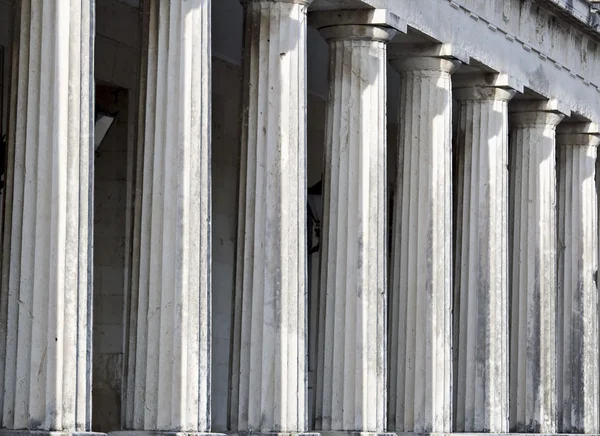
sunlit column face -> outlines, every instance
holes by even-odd
[[[243,0],[245,19],[243,68],[244,72],[243,93],[241,161],[235,296],[231,380],[230,423],[234,431],[298,433],[305,431],[307,423],[306,398],[306,266],[306,67],[306,13],[310,1],[273,1]]]
[[[509,256],[511,278],[510,285],[511,298],[510,405],[510,431],[555,432],[557,423],[556,380],[556,233],[556,161],[555,128],[564,115],[538,102],[517,102],[509,119],[511,123],[510,206],[511,215],[509,232],[511,250]]]
[[[460,63],[427,55],[394,59],[391,64],[400,72],[399,133],[399,164],[394,211],[389,314],[390,335],[389,348],[391,365],[389,383],[388,428],[401,432],[450,432],[451,414],[451,267],[452,262],[451,225],[451,74]]]
[[[564,124],[557,135],[557,168],[558,176],[557,199],[558,252],[557,259],[558,290],[557,347],[557,388],[558,432],[592,433],[598,430],[598,335],[597,286],[596,282],[598,245],[597,202],[595,178],[598,137],[589,134],[563,133],[574,127]]]
[[[453,229],[455,240],[453,307],[454,369],[454,431],[483,431],[506,432],[508,428],[508,286],[507,250],[508,236],[508,102],[514,94],[514,90],[490,86],[484,77],[472,77],[473,83],[467,87],[464,82],[453,90],[458,103],[457,135],[454,152],[458,161],[454,196],[456,211]]]
[[[320,273],[321,287],[320,323],[316,390],[315,427],[321,432],[340,432],[357,431],[371,433],[383,432],[385,425],[385,383],[386,361],[385,351],[386,261],[386,107],[386,44],[396,31],[387,27],[352,25],[333,25],[320,29],[330,48],[329,89],[327,107],[324,178],[324,199]]]
[[[5,198],[3,276],[0,308],[0,362],[0,428],[68,432],[91,431],[90,401],[91,391],[91,266],[93,198],[92,194],[93,157],[90,138],[93,127],[92,99],[93,61],[92,57],[94,42],[93,1],[77,0],[46,2],[22,0],[13,23],[16,46],[13,52],[13,74],[15,86],[11,86],[8,155]]]
[[[143,32],[147,37],[141,69],[142,81],[139,130],[140,170],[134,233],[139,240],[134,244],[131,305],[128,315],[129,327],[126,386],[124,390],[124,427],[131,430],[162,432],[210,432],[211,248],[211,164],[210,145],[211,111],[210,0],[168,1],[148,0],[142,2]]]

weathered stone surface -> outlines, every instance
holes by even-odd
[[[404,18],[416,35],[421,33],[437,41],[457,47],[465,56],[494,70],[507,72],[524,85],[545,98],[561,100],[570,110],[583,115],[596,122],[600,121],[600,59],[597,38],[582,22],[574,23],[587,16],[594,18],[588,0],[484,0],[360,0],[373,7],[387,7],[394,13]],[[555,4],[560,2],[564,7],[563,15],[557,14]],[[576,9],[578,3],[584,6],[582,16]],[[567,10],[574,11],[570,18]]]
[[[16,50],[14,54],[7,176],[6,212],[3,252],[0,329],[0,427],[7,429],[54,431],[70,434],[91,431],[91,278],[91,244],[93,149],[90,140],[93,136],[93,45],[94,41],[93,0],[68,0],[57,2],[22,0],[16,9]]]
[[[154,432],[206,432],[210,430],[210,258],[211,254],[210,151],[210,0],[167,1],[149,0],[143,3],[143,16],[148,44],[142,68],[140,111],[143,123],[140,127],[138,201],[134,247],[134,278],[130,309],[124,429]]]
[[[359,25],[361,19],[348,11],[341,21],[320,20],[318,15],[310,15],[322,27],[320,31],[329,44],[330,57],[326,128],[323,198],[323,218],[320,271],[320,292],[315,427],[324,434],[354,432],[382,433],[385,427],[386,371],[386,230],[386,90],[387,82],[386,59],[386,44],[397,32],[390,26]]]
[[[302,432],[306,430],[306,271],[306,15],[308,1],[277,1],[249,0],[244,2],[245,14],[245,31],[241,175],[240,180],[232,368],[230,417],[232,431],[257,433]]]
[[[508,256],[508,102],[516,91],[485,85],[485,77],[467,77],[454,87],[454,97],[458,102],[458,127],[455,153],[459,154],[456,194],[454,293],[454,339],[453,350],[455,354],[454,386],[455,430],[462,432],[508,432]]]
[[[452,256],[451,234],[451,74],[460,63],[446,58],[409,56],[392,60],[392,64],[401,75],[399,108],[398,167],[393,221],[392,258],[390,285],[390,359],[388,428],[400,432],[413,432],[450,431],[451,417],[451,302]]]
[[[556,431],[557,406],[556,401],[556,230],[556,177],[555,128],[565,115],[550,102],[526,101],[516,101],[512,104],[509,120],[511,128],[509,192],[509,255],[511,307],[510,360],[510,431],[552,433]]]
[[[557,198],[558,208],[558,272],[557,377],[558,431],[562,433],[598,433],[598,360],[599,356],[598,329],[598,301],[596,277],[598,266],[598,201],[595,183],[597,148],[600,143],[600,137],[585,133],[577,124],[571,125],[559,126],[556,137],[558,160],[557,178],[558,182]]]

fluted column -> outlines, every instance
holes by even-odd
[[[386,389],[386,234],[386,151],[386,46],[397,30],[384,25],[361,25],[359,17],[347,16],[348,23],[331,21],[321,18],[318,27],[329,44],[330,54],[324,173],[324,200],[320,271],[321,294],[316,394],[315,427],[323,432],[358,432],[381,433],[385,430]]]
[[[243,118],[241,172],[240,179],[232,374],[231,381],[232,389],[230,419],[232,430],[239,432],[268,433],[301,433],[307,430],[306,391],[307,362],[306,293],[306,81],[306,12],[309,0],[248,0],[243,2],[245,18]]]
[[[140,112],[143,122],[140,132],[141,166],[136,244],[134,248],[134,261],[128,365],[124,429],[151,432],[204,433],[210,431],[210,288],[211,223],[210,200],[210,0],[144,0],[142,7],[147,43],[142,70]]]
[[[91,254],[93,197],[93,89],[94,0],[39,1],[21,0],[16,7],[15,26],[16,50],[14,54],[9,140],[0,315],[0,421],[0,434],[10,434],[11,430],[72,433],[91,431],[91,364],[92,258]]]
[[[585,133],[582,126],[565,124],[565,128],[557,131],[558,175],[558,284],[557,369],[558,431],[562,433],[598,433],[598,367],[599,363],[598,322],[598,300],[596,278],[598,263],[597,193],[595,184],[597,148],[600,143],[600,137]]]
[[[511,307],[510,356],[510,430],[518,432],[551,433],[556,431],[557,406],[556,397],[556,211],[555,127],[565,116],[548,102],[516,101],[511,106],[510,122],[511,126],[509,194],[509,256]]]
[[[455,432],[508,432],[508,255],[508,102],[516,92],[508,87],[492,86],[496,77],[469,77],[454,88],[454,96],[458,103],[458,127],[455,152],[458,156],[456,199],[454,293],[454,336],[456,340],[453,346],[457,364],[454,370],[454,415]]]
[[[394,209],[390,290],[390,366],[388,427],[399,432],[449,432],[451,423],[451,282],[452,278],[451,209],[451,74],[460,62],[448,58],[425,56],[402,56],[392,61],[392,65],[400,72],[399,130],[398,147],[398,171]]]

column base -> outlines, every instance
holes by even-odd
[[[237,432],[227,432],[227,436],[321,436],[321,433],[317,432],[263,432],[241,431]]]
[[[392,432],[379,432],[357,431],[344,431],[339,430],[335,431],[320,431],[321,436],[397,436],[397,434]]]
[[[68,431],[57,431],[35,430],[28,430],[20,429],[16,430],[6,429],[0,429],[0,436],[106,436],[106,433],[94,432]]]
[[[227,436],[222,433],[200,432],[173,431],[144,430],[121,430],[119,431],[108,432],[107,436]]]
[[[397,432],[396,436],[579,436],[577,435],[586,436],[600,436],[600,434],[574,433],[524,433],[508,432],[504,433],[492,432],[428,432],[424,433],[404,432]]]

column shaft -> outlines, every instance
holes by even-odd
[[[94,0],[69,0],[58,2],[23,0],[17,6],[15,23],[17,47],[14,55],[11,117],[8,154],[6,216],[4,235],[0,324],[0,428],[48,431],[83,432],[91,429],[91,269],[93,157],[92,145],[93,128],[91,107],[94,100],[93,79]]]
[[[555,352],[556,300],[556,192],[555,127],[564,116],[556,112],[538,110],[517,112],[511,115],[510,174],[509,180],[510,188],[509,248],[511,305],[510,360],[510,431],[553,433],[556,429],[556,356]]]
[[[327,108],[324,187],[324,212],[320,271],[321,289],[319,348],[316,407],[316,428],[325,431],[383,432],[385,427],[386,371],[386,233],[386,43],[395,32],[390,29],[364,26],[334,26],[320,30],[329,41],[330,59],[329,71],[330,79]]]
[[[148,37],[141,93],[141,115],[144,125],[140,135],[142,181],[136,246],[133,278],[126,399],[125,428],[129,430],[203,432],[210,431],[210,230],[211,222],[210,199],[210,0],[167,1],[147,0],[142,5]]]
[[[595,277],[598,266],[597,196],[595,182],[597,147],[600,139],[587,134],[561,134],[557,136],[558,149],[558,288],[557,361],[558,430],[562,433],[598,433],[598,340],[597,289]]]
[[[408,57],[391,62],[401,75],[399,111],[398,168],[393,222],[392,259],[390,283],[390,368],[388,427],[399,432],[450,432],[451,414],[451,248],[451,74],[459,62],[433,57]]]
[[[456,249],[454,280],[454,330],[456,341],[453,352],[457,354],[457,366],[454,370],[454,382],[455,430],[461,432],[508,432],[508,250],[508,103],[514,93],[505,89],[487,87],[455,88],[455,97],[458,101],[458,132],[456,141],[458,157],[458,184],[456,194],[456,221],[455,225]]]
[[[241,176],[240,183],[232,377],[231,418],[232,429],[241,432],[304,432],[307,426],[306,390],[306,195],[306,12],[308,1],[274,1],[250,0],[245,2],[244,87]]]

